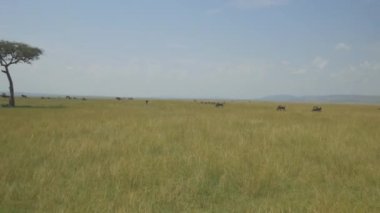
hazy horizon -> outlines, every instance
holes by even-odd
[[[25,0],[4,0],[0,6],[0,40],[23,42],[42,48],[44,53],[39,60],[30,65],[16,65],[9,67],[15,83],[15,92],[100,96],[198,98],[254,99],[272,95],[285,94],[298,96],[321,95],[380,95],[380,1],[368,0],[359,1],[355,0],[312,1],[308,0],[168,0],[156,1],[142,0],[138,1],[104,0],[69,0],[65,1],[51,0],[36,0],[32,2]],[[0,91],[7,91],[9,85],[3,73],[0,77]]]

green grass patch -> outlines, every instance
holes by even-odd
[[[89,101],[53,99],[46,100],[24,99],[17,102],[20,106],[15,108],[0,108],[0,212],[380,212],[380,112],[376,106],[354,105],[325,105],[321,113],[311,113],[311,104],[289,104],[287,112],[276,112],[276,104],[235,102],[227,103],[224,108],[187,101],[152,101],[147,105],[142,101],[87,100]]]

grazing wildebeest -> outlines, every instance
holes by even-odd
[[[71,99],[71,96],[66,96],[66,99]]]
[[[278,105],[277,110],[278,111],[286,111],[286,106],[282,105]]]
[[[26,95],[22,94],[21,97],[24,98],[28,98]]]
[[[216,104],[215,102],[215,107],[218,107],[216,108],[220,107],[224,107],[224,103],[217,102]]]
[[[149,100],[146,100],[145,103],[148,104],[149,102]]]
[[[312,111],[313,112],[321,112],[322,111],[322,107],[318,106],[313,106]]]
[[[84,97],[81,99],[84,101],[87,99]]]
[[[120,97],[116,97],[116,100],[120,101],[122,99]]]
[[[41,97],[41,99],[45,99],[45,97]]]

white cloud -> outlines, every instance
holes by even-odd
[[[375,63],[367,61],[362,61],[364,62],[361,62],[359,66],[360,66],[361,69],[366,69],[370,70],[379,71],[380,69],[380,63]]]
[[[288,4],[290,0],[230,0],[231,3],[239,8],[245,9],[254,8],[260,8],[276,6]]]
[[[364,61],[360,63],[360,67],[363,68],[367,68],[371,67],[371,63],[368,61]]]
[[[317,58],[316,56],[312,62],[312,65],[320,69],[324,69],[328,64],[328,60],[325,59],[318,56]]]
[[[188,49],[189,47],[189,46],[184,44],[178,43],[170,43],[166,45],[168,46],[167,47],[171,49]]]
[[[291,63],[287,60],[283,60],[282,59],[281,64],[285,66],[289,66]]]
[[[299,69],[292,71],[291,74],[297,75],[301,75],[306,73],[308,71],[305,69]]]
[[[349,45],[342,42],[341,42],[337,44],[336,43],[335,49],[338,50],[347,51],[351,50],[351,46],[349,46]]]
[[[223,9],[219,8],[213,8],[206,11],[207,16],[208,15],[215,15],[219,14],[223,12]]]

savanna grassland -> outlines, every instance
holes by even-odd
[[[0,108],[0,212],[380,212],[380,111],[377,106],[355,105],[324,105],[321,113],[311,112],[311,104],[288,104],[287,112],[277,112],[275,103],[237,102],[227,103],[223,109],[190,101],[151,101],[147,106],[143,101],[89,100],[59,100],[19,99],[15,109]]]

